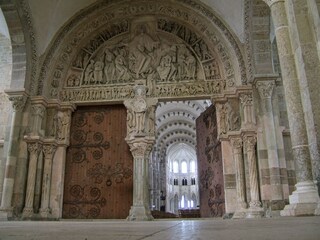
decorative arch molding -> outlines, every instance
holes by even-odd
[[[63,101],[79,102],[112,101],[119,101],[133,96],[131,86],[127,83],[137,84],[144,80],[149,88],[148,96],[162,98],[197,96],[207,98],[215,94],[220,94],[225,90],[247,83],[245,65],[238,41],[223,23],[214,14],[199,3],[194,1],[176,1],[174,5],[171,1],[163,1],[159,2],[138,0],[133,2],[111,0],[98,3],[86,9],[76,16],[60,31],[55,40],[50,46],[40,72],[38,94],[43,94],[50,98],[59,98]],[[193,81],[179,78],[180,82],[173,84],[162,84],[160,80],[156,86],[152,82],[140,75],[140,71],[130,71],[137,75],[130,80],[121,78],[122,84],[105,84],[105,78],[96,85],[88,83],[83,76],[91,59],[95,62],[102,56],[101,49],[110,50],[115,57],[121,52],[126,53],[127,61],[131,52],[124,47],[120,47],[121,44],[128,45],[133,44],[135,36],[133,31],[139,24],[144,26],[146,35],[155,42],[159,39],[165,39],[161,44],[167,43],[170,39],[174,44],[169,47],[176,47],[178,52],[180,46],[186,46],[188,55],[196,59],[198,69]],[[80,54],[89,54],[82,62],[83,66],[73,66]],[[152,21],[146,21],[142,24],[138,21],[145,18]],[[206,69],[211,67],[216,67],[216,71]],[[133,41],[123,42],[124,37]],[[210,73],[218,72],[218,75],[210,75]],[[204,53],[203,49],[207,50],[208,55]],[[165,78],[169,76],[163,71]],[[168,82],[173,79],[167,78]],[[107,87],[101,89],[102,85]],[[157,58],[160,63],[161,58]]]

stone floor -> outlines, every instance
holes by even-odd
[[[45,240],[96,240],[100,239],[115,240],[143,240],[141,239],[150,240],[203,240],[207,239],[228,240],[248,240],[252,239],[263,240],[320,240],[320,217],[308,217],[286,218],[282,218],[251,220],[232,220],[212,219],[190,220],[158,220],[150,222],[130,222],[119,220],[91,221],[74,221],[42,222],[18,221],[0,222],[0,240]]]

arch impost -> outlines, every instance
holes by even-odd
[[[275,4],[281,2],[283,2],[284,4],[285,0],[264,0],[264,1],[270,8]]]
[[[252,93],[253,87],[253,85],[249,84],[248,85],[238,86],[235,88],[231,90],[225,91],[221,94],[216,95],[211,97],[211,101],[217,103],[224,103],[228,101],[228,99],[237,98],[242,94]]]

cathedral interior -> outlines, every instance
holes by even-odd
[[[320,0],[310,0],[70,0],[66,1],[36,0],[0,0],[0,220],[124,219],[131,221],[149,221],[161,218],[196,218],[253,219],[320,215],[320,100],[319,87],[320,65]]]

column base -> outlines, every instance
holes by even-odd
[[[237,210],[233,215],[232,219],[242,219],[246,218],[247,213],[247,209],[239,209],[241,210]]]
[[[13,217],[13,208],[0,208],[0,221],[7,221],[11,218]]]
[[[319,216],[320,216],[320,200],[317,205],[317,207],[315,211],[314,215]]]
[[[246,218],[251,219],[255,219],[264,217],[265,213],[264,215],[264,211],[263,208],[249,208],[246,213]]]
[[[27,207],[26,206],[23,210],[22,215],[22,219],[29,219],[33,218],[34,214],[34,212],[33,208]]]
[[[316,209],[318,208],[319,198],[318,192],[313,182],[309,181],[308,182],[304,182],[298,183],[294,186],[296,186],[296,191],[293,192],[289,197],[289,202],[290,204],[285,206],[284,211],[283,209],[280,213],[281,216],[296,216],[311,215],[315,215]]]
[[[51,217],[51,209],[49,208],[45,208],[47,209],[40,209],[39,211],[41,218],[46,219],[52,218]]]
[[[130,210],[129,215],[127,218],[128,221],[150,221],[154,220],[153,216],[152,216],[150,211],[148,210],[143,206],[132,206]]]

